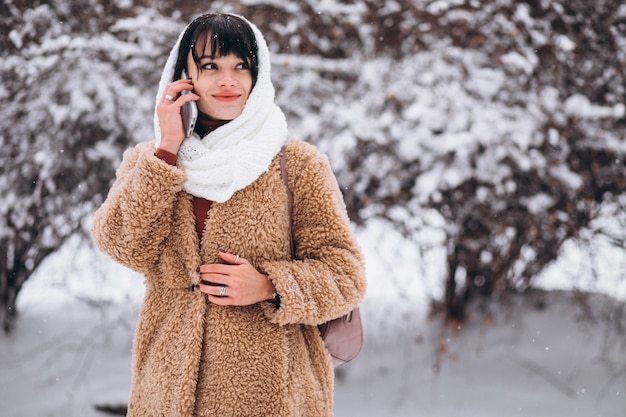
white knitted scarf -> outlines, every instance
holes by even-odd
[[[252,28],[258,47],[258,77],[241,114],[236,118],[201,138],[196,133],[183,141],[178,153],[178,165],[183,167],[186,173],[183,189],[193,195],[220,203],[229,200],[235,192],[249,185],[268,169],[271,162],[287,139],[287,124],[284,114],[274,102],[275,91],[270,78],[270,61],[269,50],[263,36],[257,27],[242,17]],[[174,68],[183,31],[169,56],[162,74],[156,100],[160,100],[167,85],[172,82]],[[160,143],[161,132],[155,110],[154,123],[157,149]]]

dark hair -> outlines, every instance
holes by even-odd
[[[235,15],[216,13],[201,15],[189,24],[181,40],[174,70],[173,81],[181,78],[182,72],[187,66],[187,59],[190,49],[198,70],[201,70],[200,59],[197,52],[203,53],[209,42],[213,56],[224,56],[232,54],[247,62],[250,68],[253,87],[256,81],[258,73],[258,48],[255,36],[249,24],[241,18]]]

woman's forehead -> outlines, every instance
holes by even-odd
[[[217,35],[215,35],[211,32],[205,32],[200,34],[195,42],[193,42],[192,46],[195,50],[196,56],[201,57],[206,57],[219,56],[220,52],[219,47],[219,40]],[[212,51],[215,46],[216,51]]]

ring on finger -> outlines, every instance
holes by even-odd
[[[239,259],[240,258],[238,254],[236,254],[236,259],[235,257],[234,263],[237,263]]]
[[[226,288],[225,286],[221,286],[220,288],[219,295],[221,297],[225,297],[226,295]]]
[[[174,96],[173,96],[169,94],[167,94],[166,96],[165,94],[165,99],[170,101],[174,101]]]

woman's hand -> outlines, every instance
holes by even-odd
[[[156,111],[161,131],[161,137],[160,148],[173,154],[177,154],[180,146],[185,137],[182,124],[181,109],[184,104],[190,101],[198,100],[199,96],[193,93],[183,95],[179,94],[184,90],[193,90],[193,85],[191,79],[180,79],[168,85],[164,90],[163,96],[157,105]]]
[[[273,295],[276,291],[274,286],[267,276],[257,271],[247,260],[236,255],[220,251],[219,256],[228,264],[206,264],[199,267],[201,282],[197,289],[206,294],[208,301],[220,305],[251,305],[259,302],[273,299]]]

